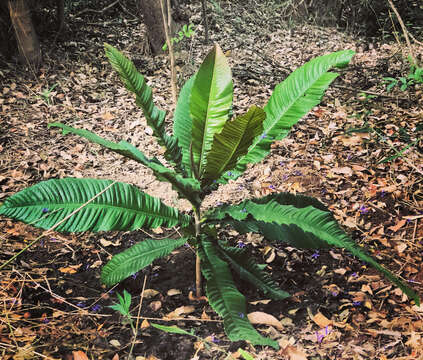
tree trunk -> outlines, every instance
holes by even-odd
[[[158,54],[162,52],[162,48],[166,41],[161,10],[160,1],[158,0],[139,0],[139,8],[144,20],[144,24],[146,25],[149,41],[153,54]]]
[[[8,4],[11,21],[14,29],[18,46],[21,62],[26,63],[36,69],[39,67],[41,60],[41,53],[39,41],[32,22],[31,13],[29,8],[27,5],[26,0],[8,0]]]

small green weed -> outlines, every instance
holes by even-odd
[[[175,37],[171,38],[171,44],[178,43],[184,39],[193,37],[195,34],[195,32],[193,28],[195,26],[192,24],[188,24],[190,25],[185,24],[182,28],[177,34],[177,37]],[[163,51],[166,51],[168,47],[166,43],[162,46]]]
[[[410,69],[407,77],[399,77],[398,79],[390,77],[383,77],[384,83],[388,85],[386,88],[389,93],[395,86],[399,85],[401,91],[405,91],[411,86],[415,84],[423,84],[423,68],[419,67],[413,63],[411,59],[409,58],[410,65]]]
[[[52,102],[50,96],[53,91],[58,84],[59,83],[57,83],[52,86],[51,87],[44,90],[43,91],[40,95],[39,97],[42,98],[47,105],[51,105]]]
[[[123,292],[123,296],[118,293],[117,292],[118,301],[120,302],[110,306],[109,307],[119,312],[124,318],[123,324],[124,323],[129,323],[134,334],[135,335],[136,334],[136,330],[134,326],[133,321],[130,314],[130,310],[131,300],[132,302],[131,294],[125,290]]]

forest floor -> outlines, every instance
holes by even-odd
[[[266,263],[274,278],[292,297],[282,301],[270,301],[238,278],[239,289],[248,299],[248,311],[273,315],[278,321],[269,323],[262,315],[256,326],[261,333],[279,341],[280,350],[250,346],[245,342],[230,343],[224,333],[221,321],[206,302],[196,302],[188,297],[194,286],[194,254],[190,248],[181,248],[111,290],[102,286],[99,279],[100,269],[112,255],[147,237],[160,238],[175,230],[159,229],[153,232],[50,235],[35,244],[0,273],[0,358],[5,359],[126,359],[133,342],[131,329],[110,306],[117,302],[116,293],[125,289],[132,294],[131,315],[140,317],[140,330],[132,351],[135,359],[242,359],[237,350],[242,347],[257,359],[423,359],[423,306],[418,307],[378,273],[340,249],[315,251],[265,244],[258,236],[226,234],[235,243],[243,241],[260,263]],[[229,59],[234,79],[234,113],[244,112],[252,104],[264,106],[274,87],[296,68],[316,56],[343,49],[354,49],[357,55],[328,90],[321,104],[299,122],[285,139],[274,144],[271,155],[262,163],[251,167],[244,176],[222,187],[205,201],[207,206],[283,191],[314,195],[327,205],[352,238],[364,246],[383,264],[423,295],[423,148],[423,85],[412,85],[402,92],[397,86],[388,93],[382,77],[399,78],[408,72],[406,55],[395,42],[385,43],[352,37],[334,29],[303,25],[286,26],[280,19],[278,9],[256,4],[248,8],[229,1],[216,5],[210,27],[211,40],[220,44]],[[163,152],[156,144],[141,112],[106,60],[102,44],[108,42],[127,54],[149,81],[157,106],[172,112],[167,57],[152,58],[146,51],[144,27],[127,13],[121,16],[109,9],[101,19],[91,13],[69,16],[66,35],[53,42],[54,35],[42,37],[44,63],[38,75],[0,58],[0,202],[21,189],[47,179],[61,177],[89,177],[113,179],[138,185],[142,190],[186,211],[191,210],[167,185],[155,181],[151,173],[132,161],[128,161],[74,136],[64,136],[46,125],[55,121],[90,130],[114,141],[127,140],[151,156]],[[181,84],[195,71],[212,45],[204,45],[199,5],[186,5],[183,10],[195,27],[197,35],[177,45],[178,70]],[[4,262],[43,233],[30,226],[1,217],[0,222],[0,264]],[[152,327],[151,323],[177,326],[188,331],[194,329],[196,337],[162,332]],[[423,48],[416,48],[416,52],[423,58]],[[409,146],[400,156],[392,156]]]

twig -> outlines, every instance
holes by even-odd
[[[134,347],[138,331],[140,316],[144,294],[144,292],[146,284],[147,276],[145,276],[144,279],[142,291],[140,297],[140,301],[137,316],[135,328],[135,331],[133,339],[129,353],[128,357],[129,359],[131,355]]]
[[[171,28],[171,9],[170,0],[167,0],[167,17],[165,11],[164,0],[160,0],[160,2],[162,13],[163,23],[165,32],[167,47],[168,47],[170,63],[171,77],[171,86],[173,102],[175,108],[177,101],[177,85],[175,65],[175,61],[173,49],[173,45],[170,38],[169,32]]]
[[[115,5],[121,1],[119,0],[117,0],[112,3],[108,5],[104,8],[100,10],[89,9],[85,9],[81,11],[74,15],[75,17],[87,13],[91,12],[94,13],[101,14],[103,13],[114,6]]]
[[[416,58],[409,38],[407,29],[401,17],[392,1],[393,0],[387,0],[389,4],[396,16],[399,22],[403,32],[408,49],[413,63],[412,65],[414,66],[418,66]]]
[[[209,33],[208,26],[207,13],[206,4],[206,0],[202,0],[202,11],[204,23],[205,29],[205,43],[206,45],[209,41]]]

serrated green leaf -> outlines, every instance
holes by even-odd
[[[113,285],[134,274],[152,263],[156,259],[168,255],[175,249],[183,245],[189,239],[185,238],[178,239],[167,239],[155,240],[151,239],[143,241],[114,256],[103,268],[101,274],[101,281],[105,284],[109,286]]]
[[[186,331],[174,325],[172,326],[166,326],[153,323],[150,323],[150,325],[160,330],[164,331],[168,333],[174,333],[184,335],[195,336],[194,334]]]
[[[266,118],[263,124],[263,131],[262,135],[256,138],[250,148],[248,154],[240,158],[235,168],[230,175],[225,175],[220,181],[224,183],[231,179],[236,179],[245,171],[246,167],[249,163],[256,163],[262,160],[269,154],[271,144],[276,140],[281,140],[287,135],[294,124],[320,102],[325,91],[330,84],[338,75],[334,73],[327,72],[330,68],[342,66],[349,62],[354,54],[352,50],[346,50],[318,57],[310,61],[290,74],[286,80],[277,85],[264,109],[266,113]]]
[[[191,217],[179,213],[177,209],[165,205],[158,199],[144,193],[132,185],[116,182],[113,186],[84,207],[56,228],[57,231],[68,232],[101,231],[122,230],[126,231],[138,229],[142,227],[151,228],[162,226],[172,227],[178,225],[187,226],[190,221]],[[90,200],[113,182],[109,180],[64,178],[44,181],[21,191],[8,198],[0,208],[0,214],[46,229],[50,228]]]
[[[192,152],[194,163],[196,169],[195,173],[202,174],[205,168],[207,155],[211,149],[214,135],[221,132],[225,123],[228,119],[231,111],[233,92],[233,88],[231,72],[227,60],[219,46],[216,44],[213,49],[207,56],[200,67],[195,78],[191,92],[190,105],[190,111],[192,122]]]
[[[177,139],[178,139],[178,143],[182,150],[182,161],[184,168],[189,176],[191,176],[191,171],[190,150],[192,126],[192,121],[190,113],[190,100],[192,87],[196,78],[194,74],[184,85],[181,90],[179,96],[176,108],[174,113],[173,126],[173,132]]]
[[[257,231],[270,240],[285,241],[297,247],[314,248],[333,246],[347,249],[355,256],[371,265],[381,272],[392,282],[396,285],[408,296],[413,299],[419,304],[420,300],[417,294],[409,287],[389,271],[383,267],[364,250],[359,246],[341,229],[331,213],[310,205],[303,206],[312,202],[301,196],[301,199],[292,205],[283,204],[283,196],[273,198],[268,196],[268,203],[262,203],[261,199],[246,200],[235,206],[224,206],[213,210],[206,216],[209,221],[215,219],[236,225],[237,230],[242,230]],[[291,195],[284,200],[289,200]]]
[[[242,279],[246,280],[268,295],[275,300],[281,300],[291,296],[290,294],[280,289],[276,283],[272,279],[268,273],[266,273],[260,265],[255,262],[253,258],[248,255],[246,251],[240,248],[235,247],[219,246],[219,252],[221,257],[229,263],[235,271],[239,274]]]
[[[147,84],[144,78],[137,70],[133,63],[114,47],[108,44],[104,44],[106,54],[112,66],[118,73],[124,84],[127,89],[136,95],[136,104],[141,107],[146,118],[148,124],[153,130],[153,135],[156,136],[158,143],[166,149],[164,156],[177,169],[183,173],[183,169],[181,165],[182,157],[181,150],[178,145],[176,138],[167,134],[165,130],[165,121],[166,113],[155,106],[152,97],[152,90]]]
[[[185,178],[160,163],[156,158],[150,159],[145,156],[141,151],[131,144],[125,141],[121,141],[117,143],[104,139],[97,135],[87,130],[74,128],[60,123],[50,123],[48,127],[57,127],[62,129],[64,135],[71,133],[85,138],[106,148],[138,162],[151,169],[158,180],[163,181],[170,182],[174,190],[178,192],[178,194],[189,200],[194,204],[199,204],[200,200],[199,198],[200,186],[199,182],[197,180],[190,178]]]
[[[207,282],[206,291],[209,302],[212,307],[223,319],[225,332],[231,341],[246,340],[250,341],[253,345],[268,345],[278,349],[278,343],[262,336],[256,331],[249,321],[246,312],[246,303],[245,298],[237,289],[233,281],[228,265],[219,257],[218,252],[214,244],[204,237],[199,248],[199,253],[201,260],[203,274]]]
[[[204,173],[203,178],[207,183],[219,178],[224,172],[234,168],[238,159],[247,153],[249,147],[252,143],[254,138],[262,134],[263,124],[266,114],[262,109],[256,106],[252,106],[246,114],[236,117],[234,120],[226,122],[221,133],[216,133],[213,140],[213,144],[210,152],[207,157],[207,162]]]

